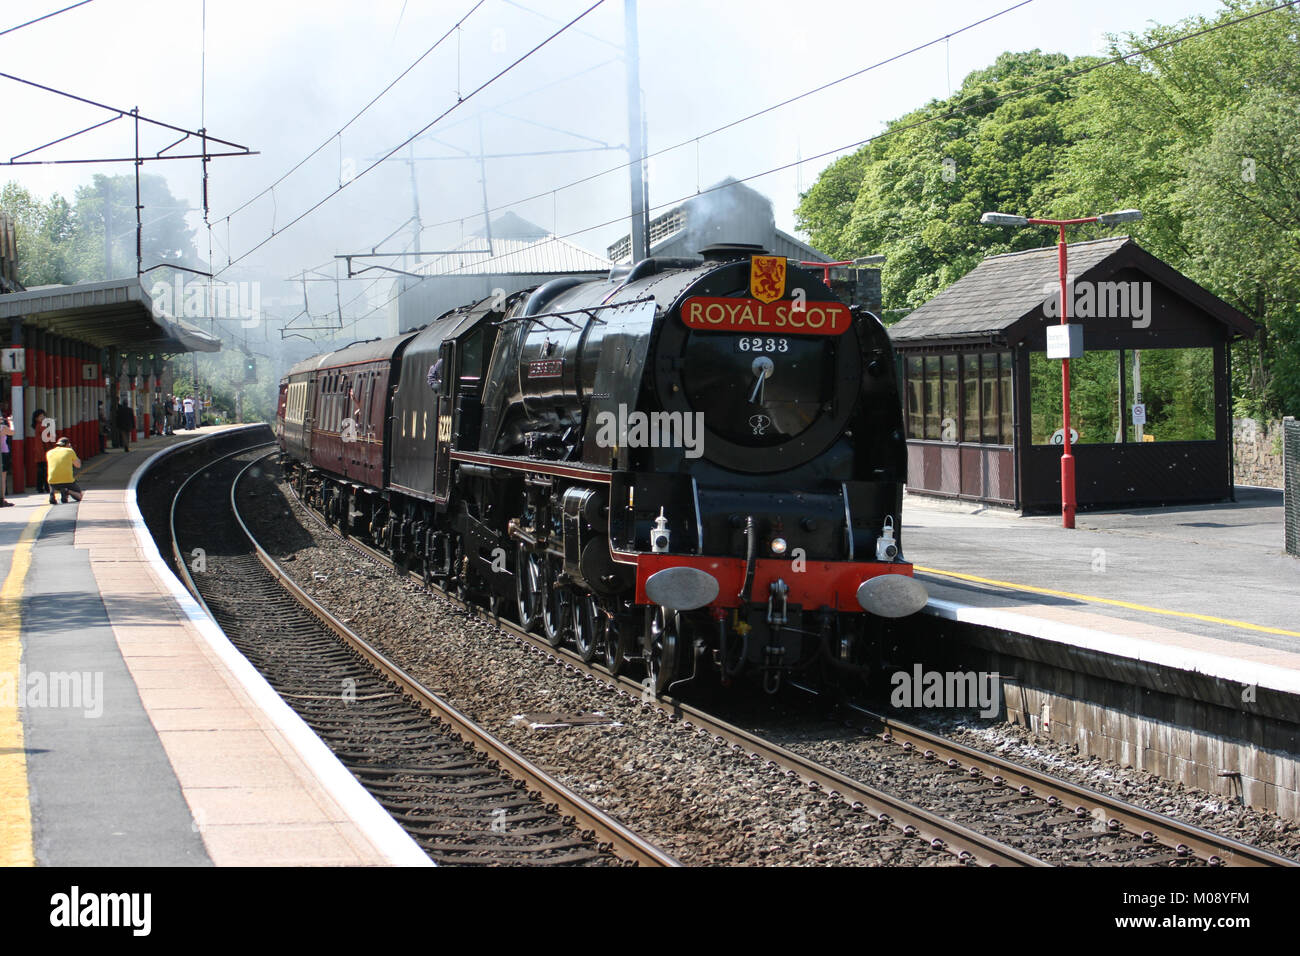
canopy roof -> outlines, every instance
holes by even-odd
[[[24,324],[89,344],[97,348],[117,348],[161,353],[212,352],[221,350],[221,340],[191,324],[161,313],[137,276],[100,282],[37,287],[26,291],[0,295],[0,329],[15,318],[21,318]]]
[[[889,328],[890,339],[898,346],[919,346],[938,341],[980,340],[997,334],[1013,344],[1043,325],[1044,305],[1055,297],[1059,273],[1058,248],[1053,246],[987,257],[965,276]],[[1068,244],[1068,267],[1076,283],[1104,281],[1122,270],[1135,270],[1166,288],[1186,304],[1226,327],[1230,337],[1253,336],[1257,327],[1248,317],[1145,250],[1127,236]]]

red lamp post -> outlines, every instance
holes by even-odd
[[[1059,230],[1058,253],[1058,266],[1060,289],[1060,326],[1068,326],[1067,281],[1067,247],[1065,226],[1096,222],[1107,226],[1142,219],[1139,210],[1125,210],[1096,216],[1062,220],[1025,217],[995,212],[986,212],[981,218],[981,224],[1014,226],[1035,225],[1057,226]],[[1070,417],[1070,359],[1068,354],[1062,358],[1063,450],[1061,466],[1062,526],[1067,529],[1074,529],[1077,504],[1075,474],[1075,461],[1072,452]]]

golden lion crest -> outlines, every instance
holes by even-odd
[[[751,260],[750,289],[752,297],[764,303],[770,303],[782,297],[785,293],[787,266],[786,258],[775,256],[754,256]]]

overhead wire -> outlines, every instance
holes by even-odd
[[[1300,0],[1286,0],[1273,6],[1095,63],[1079,69],[1055,74],[1037,83],[966,104],[943,113],[928,116],[914,122],[891,127],[879,134],[707,188],[696,194],[688,194],[656,205],[647,210],[647,215],[672,207],[697,195],[705,194],[787,170],[806,162],[822,159],[933,123],[949,119],[1071,79],[1246,22],[1255,18],[1300,4]],[[549,241],[566,239],[625,221],[627,216],[621,215],[613,218],[559,235],[553,235]],[[408,290],[402,289],[371,312],[386,307]],[[476,267],[503,258],[504,254],[474,261]]]
[[[217,275],[244,259],[319,208],[353,182],[357,181],[437,124],[440,120],[449,115],[516,68],[603,4],[606,0],[596,0],[590,6],[508,65],[468,93],[460,96],[457,101],[416,132],[392,148],[360,171],[347,183],[337,187],[280,228],[231,261]]]
[[[345,123],[302,159],[268,186],[243,203],[217,219],[230,218],[249,206],[279,185],[343,133],[430,54],[434,51],[487,1],[477,0],[474,5],[428,48],[358,111]]]
[[[569,189],[627,169],[637,162],[644,162],[692,145],[696,145],[703,140],[866,74],[870,72],[927,49],[997,19],[1029,4],[1035,0],[1020,0],[1010,6],[930,40],[773,104],[671,145],[644,154],[639,160],[633,159],[529,196],[491,207],[483,212],[490,214],[534,201],[552,193]],[[423,226],[426,230],[459,222],[458,217]]]
[[[92,0],[80,0],[80,2],[74,3],[59,9],[0,31],[0,37],[5,35],[79,7],[92,2]]]

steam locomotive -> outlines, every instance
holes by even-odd
[[[401,566],[516,621],[556,646],[569,641],[587,661],[600,657],[615,672],[638,660],[655,694],[712,672],[728,683],[751,674],[771,693],[788,677],[813,669],[864,665],[882,620],[913,614],[927,602],[902,555],[899,522],[906,465],[896,367],[887,334],[875,316],[840,302],[817,274],[754,245],[711,245],[697,258],[649,258],[598,281],[569,276],[517,294],[496,296],[446,313],[418,331],[350,346],[297,364],[281,382],[276,431],[287,473],[300,494],[345,534],[365,535]]]

